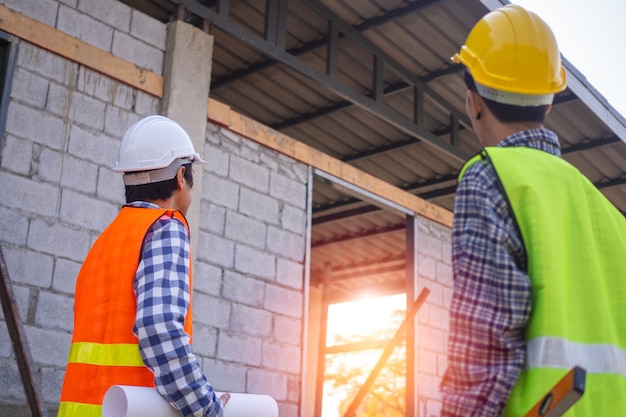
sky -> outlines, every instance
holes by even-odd
[[[619,113],[626,118],[626,0],[509,0],[513,3],[518,4],[537,14],[548,23],[555,35],[562,54]]]

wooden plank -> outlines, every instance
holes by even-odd
[[[159,75],[136,65],[99,48],[89,44],[38,21],[0,4],[0,29],[30,43],[85,66],[138,89],[159,98],[163,96],[163,78]]]
[[[231,110],[230,107],[213,99],[208,100],[208,119],[227,128],[232,131],[303,163],[312,166],[402,206],[420,215],[447,227],[452,227],[452,212],[420,198],[388,183],[374,176],[345,163],[322,152],[253,120]]]
[[[33,417],[49,417],[42,397],[41,397],[33,371],[33,361],[27,340],[25,331],[20,317],[13,290],[12,283],[8,273],[8,268],[5,262],[1,246],[0,249],[0,302],[6,323],[24,390]]]

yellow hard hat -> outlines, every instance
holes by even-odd
[[[480,94],[499,102],[518,105],[529,105],[550,104],[555,93],[562,91],[566,88],[566,73],[562,63],[556,39],[550,28],[540,17],[518,5],[509,4],[487,14],[474,26],[461,50],[451,58],[453,62],[464,64],[473,77]]]

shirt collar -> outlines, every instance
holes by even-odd
[[[153,208],[157,209],[161,207],[153,203],[145,201],[133,201],[135,202],[128,203],[123,206],[125,206],[139,208]]]
[[[500,142],[497,146],[500,147],[518,147],[522,146],[541,150],[557,156],[561,156],[560,146],[557,135],[550,130],[543,128],[538,128],[518,132],[509,136]]]

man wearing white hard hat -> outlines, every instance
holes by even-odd
[[[228,400],[228,394],[217,398],[191,349],[192,327],[192,276],[188,226],[185,216],[193,198],[193,164],[206,163],[195,150],[187,133],[174,121],[162,116],[149,116],[132,125],[123,136],[114,170],[123,173],[127,203],[93,245],[77,278],[74,311],[74,332],[61,397],[59,417],[98,417],[102,415],[102,402],[107,389],[113,385],[127,385],[156,387],[159,393],[185,416],[219,417],[223,415],[223,406]]]
[[[516,5],[508,5],[488,13],[475,25],[461,49],[452,59],[465,67],[466,111],[483,150],[462,168],[456,192],[452,235],[453,291],[448,349],[448,367],[442,382],[442,417],[460,416],[467,417],[524,416],[572,368],[579,367],[587,371],[584,394],[567,413],[569,417],[626,415],[626,255],[626,219],[574,166],[562,159],[559,140],[544,124],[555,94],[566,89],[566,76],[555,37],[549,27],[539,16]]]

